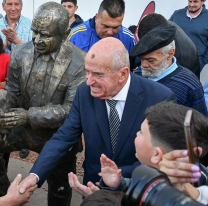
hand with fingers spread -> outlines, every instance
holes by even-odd
[[[89,182],[88,181],[87,186],[81,184],[78,179],[76,175],[72,172],[68,174],[69,183],[71,188],[78,193],[84,197],[86,197],[90,195],[94,192],[100,189],[91,182]]]
[[[11,206],[18,206],[26,203],[30,201],[30,197],[33,193],[33,192],[37,187],[37,185],[33,185],[35,186],[29,188],[24,194],[20,194],[19,191],[20,183],[22,176],[23,175],[19,174],[17,176],[10,186],[8,190],[7,195],[4,195],[6,196],[0,198],[0,206],[10,205]]]
[[[7,129],[11,129],[15,127],[25,126],[28,122],[28,114],[26,110],[22,108],[13,108],[15,109],[10,109],[10,112],[6,113],[0,112],[0,123],[3,128]]]
[[[100,159],[101,165],[101,169],[102,177],[104,182],[107,186],[112,188],[116,188],[120,185],[121,181],[121,169],[118,169],[117,165],[113,161],[106,157],[106,155],[102,154]]]
[[[188,152],[185,150],[174,150],[174,151],[167,153],[163,156],[162,160],[159,164],[159,169],[167,175],[174,187],[184,192],[189,195],[191,195],[192,198],[197,199],[199,195],[199,193],[197,189],[193,187],[190,183],[192,183],[197,182],[199,177],[201,177],[201,175],[199,167],[195,165],[188,162]]]

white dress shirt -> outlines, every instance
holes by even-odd
[[[124,108],[126,100],[130,85],[131,78],[130,73],[127,81],[125,85],[120,91],[119,93],[109,100],[118,100],[117,105],[116,103],[116,108],[118,112],[120,121],[121,121]],[[110,111],[110,107],[107,102],[108,101],[105,101],[107,110],[108,117],[109,119]]]

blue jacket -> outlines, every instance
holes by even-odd
[[[91,46],[100,40],[100,37],[97,35],[95,27],[95,17],[93,17],[93,18],[74,28],[73,28],[68,37],[68,40],[75,45],[86,52],[91,48]],[[123,26],[122,25],[118,32],[114,37],[120,40],[125,46],[129,53],[136,43],[133,35],[130,30]]]
[[[73,28],[83,23],[84,21],[83,20],[79,15],[75,14],[75,16],[76,20],[70,25],[70,28]]]
[[[186,14],[188,7],[183,8],[185,9],[176,10],[170,18],[169,20],[172,21],[182,28],[184,31],[194,43],[196,46],[198,51],[199,57],[202,57],[205,63],[208,63],[208,11],[205,6],[204,4],[203,7],[203,8],[200,14],[200,15],[195,18],[190,19]]]
[[[93,97],[90,92],[90,87],[84,84],[78,87],[73,103],[65,122],[53,136],[45,145],[41,152],[30,173],[34,173],[38,175],[40,179],[38,183],[39,187],[40,187],[51,172],[61,159],[78,140],[83,132],[85,140],[85,160],[83,165],[84,171],[84,178],[83,183],[86,185],[88,181],[97,182],[101,178],[97,175],[101,171],[100,158],[102,153],[111,159],[122,169],[122,173],[125,178],[130,178],[132,172],[140,163],[135,156],[135,150],[134,141],[136,134],[140,129],[141,124],[145,118],[145,110],[149,107],[163,101],[170,101],[175,100],[175,95],[170,89],[158,83],[146,79],[131,73],[131,80],[119,131],[115,149],[113,154],[110,139],[109,124],[106,107],[105,100]]]

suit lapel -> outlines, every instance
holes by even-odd
[[[25,48],[21,51],[23,52],[22,56],[26,58],[23,58],[23,61],[21,66],[22,66],[21,83],[21,91],[25,91],[27,85],[28,79],[32,70],[33,65],[34,61],[34,54],[35,56],[34,52],[34,48],[33,43],[32,45],[28,47],[28,48],[29,49]],[[32,41],[31,42],[32,44]],[[31,47],[32,46],[32,49]]]
[[[107,111],[106,107],[105,100],[97,99],[99,98],[94,98],[95,111],[98,124],[103,139],[110,155],[110,159],[112,156],[112,150],[110,138],[109,122],[108,120]]]
[[[140,112],[140,108],[143,100],[144,99],[138,95],[143,92],[142,86],[141,85],[138,79],[133,75],[131,75],[131,81],[127,97],[123,113],[119,131],[118,137],[115,149],[112,160],[116,161],[115,160],[120,152],[121,152],[123,147],[125,143],[128,139],[129,135],[137,117],[139,112]],[[136,138],[136,133],[135,136]]]
[[[54,67],[51,76],[50,81],[46,95],[45,100],[46,103],[48,103],[50,102],[57,87],[61,80],[63,75],[68,67],[68,66],[72,60],[69,55],[72,51],[71,47],[65,44],[62,44],[60,51],[55,61]]]

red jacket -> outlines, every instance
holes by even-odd
[[[8,73],[8,69],[9,63],[10,55],[4,53],[0,53],[0,83],[5,81],[5,77],[6,78]],[[3,89],[1,86],[0,89]]]

